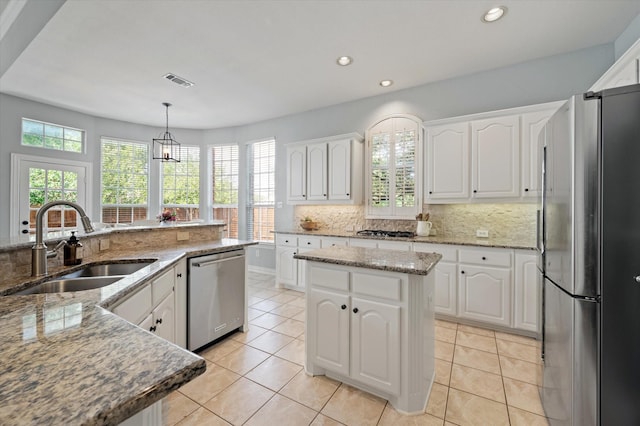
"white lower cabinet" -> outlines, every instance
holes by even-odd
[[[459,279],[459,310],[458,314],[460,317],[510,327],[511,323],[511,273],[510,269],[497,267],[460,264],[458,268],[460,272]]]
[[[436,264],[435,271],[435,312],[441,314],[452,316],[457,316],[457,292],[458,282],[457,259],[457,250],[455,246],[445,245],[439,245],[424,243],[414,243],[413,248],[414,252],[434,253],[438,253],[442,255],[441,261]]]
[[[307,292],[306,345],[305,371],[313,375],[325,374],[388,399],[397,410],[406,413],[423,412],[434,371],[433,324],[433,275],[419,276],[316,262],[307,261],[308,288]]]
[[[537,256],[532,254],[516,252],[515,257],[514,304],[514,327],[520,329],[536,332],[540,331],[538,318],[539,306],[539,284],[537,264]]]
[[[183,340],[186,336],[186,297],[181,293],[186,293],[186,268],[185,260],[152,280],[112,309],[113,312],[126,320],[171,342],[185,347]]]

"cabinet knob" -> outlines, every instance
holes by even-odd
[[[342,306],[341,304],[341,309],[344,310],[348,307],[344,304]]]
[[[161,324],[162,322],[162,318],[160,318],[156,320],[156,324]]]
[[[348,193],[346,193],[346,196],[350,196],[350,194]]]
[[[640,285],[640,275],[636,276],[634,278],[637,284],[638,282]]]
[[[477,190],[473,190],[473,193],[477,193]]]
[[[21,223],[23,224],[21,225],[28,225],[29,223],[29,221],[25,220],[24,219]]]
[[[312,243],[309,241],[308,240],[307,245],[310,245]]]
[[[524,191],[527,192],[530,190],[527,188],[525,188]]]
[[[149,329],[149,331],[154,332],[156,331],[156,326],[151,326]]]
[[[289,240],[285,240],[285,243],[289,243]]]
[[[359,309],[358,311],[358,308],[354,308],[353,311],[353,313],[358,313]]]
[[[465,274],[465,271],[463,270],[462,269],[461,274]]]
[[[326,195],[328,194],[323,194],[324,197],[328,196]]]
[[[486,257],[484,256],[482,256],[482,260],[486,260]]]
[[[430,191],[429,190],[429,194],[432,194],[434,192]]]
[[[181,278],[182,276],[181,272],[180,274],[179,272],[177,275],[178,278]]]
[[[27,234],[30,232],[28,230],[24,229],[21,231],[23,234]]]

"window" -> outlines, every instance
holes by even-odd
[[[48,202],[62,200],[78,203],[78,170],[65,170],[61,168],[29,167],[28,171],[29,177],[28,181],[29,207],[29,217],[30,233],[35,233],[36,216],[38,209]],[[65,206],[55,206],[47,211],[44,218],[44,226],[48,231],[60,231],[77,229],[77,213],[75,209]]]
[[[22,121],[22,145],[43,148],[79,153],[83,153],[85,131],[42,122],[23,118]]]
[[[175,162],[171,161],[162,163],[162,210],[166,209],[175,212],[177,221],[190,221],[199,218],[200,188],[200,148],[197,146],[183,146],[180,147],[180,162]]]
[[[213,177],[213,218],[219,220],[224,220],[227,224],[225,235],[226,238],[238,238],[238,172],[239,168],[238,149],[238,145],[222,145],[212,147],[211,153],[212,157]]]
[[[149,146],[145,143],[108,139],[104,138],[101,141],[101,214],[103,223],[131,223],[137,220],[147,219],[148,205],[149,170]]]
[[[247,238],[259,241],[273,241],[275,192],[275,139],[270,139],[265,141],[256,142],[249,145],[247,150],[248,178],[247,233]]]

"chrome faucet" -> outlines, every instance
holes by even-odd
[[[85,232],[90,233],[94,231],[90,220],[85,213],[82,207],[75,203],[66,201],[59,200],[50,202],[42,206],[38,211],[36,217],[36,240],[35,244],[32,248],[32,276],[39,276],[47,274],[47,259],[50,257],[55,257],[57,253],[55,249],[52,251],[47,251],[47,248],[43,241],[43,220],[45,212],[53,206],[62,205],[68,206],[74,208],[80,215],[81,222],[84,228]],[[56,249],[60,247],[59,244]]]

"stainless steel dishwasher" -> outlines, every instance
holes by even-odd
[[[244,325],[245,295],[245,249],[234,250],[208,255],[188,258],[188,349],[193,351],[206,345],[218,338],[235,330]]]

